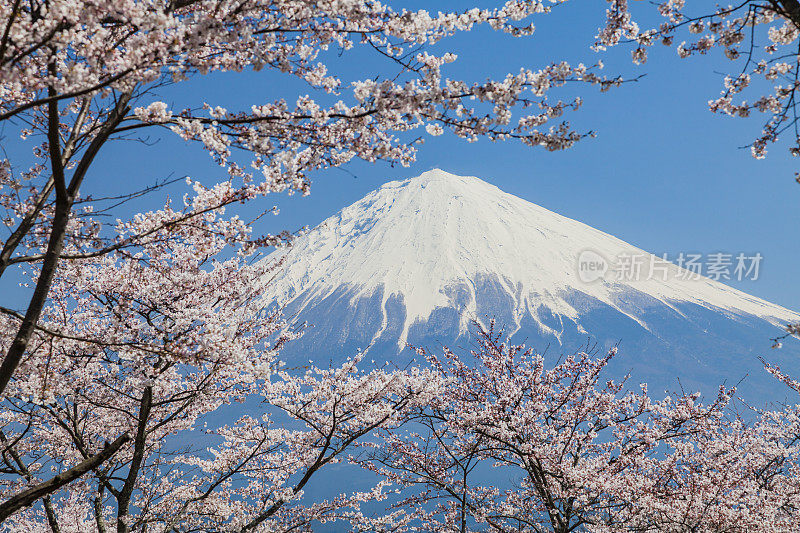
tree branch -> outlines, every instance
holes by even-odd
[[[56,491],[92,470],[109,459],[127,442],[132,438],[126,432],[107,446],[100,452],[80,463],[71,469],[14,496],[0,504],[0,523],[25,506],[29,506],[39,499]]]
[[[150,417],[150,413],[152,405],[152,387],[145,388],[140,404],[136,436],[134,446],[134,452],[126,479],[118,497],[118,506],[117,529],[118,533],[127,533],[130,529],[125,520],[128,514],[128,511],[136,480],[139,474],[145,453],[147,426]]]
[[[78,164],[68,186],[65,179],[63,156],[60,150],[59,116],[57,99],[53,98],[48,104],[48,139],[52,171],[56,196],[56,206],[49,239],[41,271],[23,321],[0,367],[0,395],[5,390],[22,358],[43,309],[62,253],[66,231],[73,202],[85,175],[98,152],[127,112],[131,91],[122,96],[95,138],[91,142]],[[54,95],[52,88],[49,92]]]

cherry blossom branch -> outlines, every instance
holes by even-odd
[[[109,459],[126,443],[132,439],[129,434],[123,434],[109,444],[101,451],[70,469],[50,479],[20,493],[0,503],[0,523],[22,508],[29,506],[37,500],[49,495],[84,475]]]
[[[77,166],[67,187],[65,181],[62,156],[60,149],[58,107],[56,101],[52,101],[48,112],[50,157],[56,194],[56,206],[43,265],[24,318],[0,367],[0,395],[5,390],[26,349],[37,322],[47,300],[48,293],[60,258],[72,203],[75,199],[79,188],[93,160],[115,127],[128,111],[127,104],[130,97],[129,93],[122,96],[104,126],[89,146]]]

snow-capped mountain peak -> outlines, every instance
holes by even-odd
[[[464,332],[470,320],[478,318],[482,309],[479,285],[491,282],[496,297],[503,299],[516,329],[527,320],[559,339],[565,319],[576,323],[582,332],[581,316],[587,305],[607,305],[649,330],[647,314],[642,312],[642,301],[661,304],[681,315],[681,304],[692,304],[731,316],[755,316],[775,324],[800,319],[796,313],[706,278],[693,279],[675,265],[668,265],[664,275],[646,275],[650,264],[663,264],[655,257],[612,236],[507,193],[475,177],[458,176],[436,169],[409,180],[389,182],[320,224],[285,250],[276,251],[268,260],[287,255],[283,269],[266,290],[270,301],[294,302],[294,311],[301,315],[305,309],[334,295],[353,307],[361,299],[380,299],[380,325],[372,335],[371,343],[385,334],[392,321],[386,304],[391,300],[402,302],[404,312],[395,342],[403,347],[413,326],[427,321],[437,309],[452,309],[457,313],[459,334]],[[608,261],[620,256],[642,257],[643,274],[630,281],[605,277],[588,283],[578,274],[579,260],[585,254]],[[542,317],[557,317],[556,322]]]

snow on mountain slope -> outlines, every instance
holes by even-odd
[[[518,329],[526,318],[536,323],[540,329],[558,338],[565,319],[574,321],[582,332],[581,316],[585,309],[576,304],[576,293],[587,296],[578,300],[608,305],[650,331],[650,317],[637,302],[647,301],[646,306],[662,305],[683,316],[685,304],[693,304],[729,317],[757,317],[776,325],[800,319],[796,313],[706,278],[683,280],[685,272],[670,263],[665,282],[661,272],[648,277],[650,255],[614,237],[505,192],[477,178],[458,176],[434,169],[414,179],[390,182],[328,219],[293,244],[290,248],[273,253],[267,260],[287,256],[284,268],[265,290],[269,301],[294,302],[297,315],[334,294],[347,296],[352,307],[361,299],[380,297],[380,325],[374,333],[373,341],[385,333],[390,324],[387,305],[390,299],[401,301],[405,311],[395,340],[400,347],[405,344],[411,327],[428,319],[436,309],[453,308],[458,314],[459,333],[463,333],[472,319],[480,315],[476,284],[477,279],[494,279],[504,299],[511,301],[510,319]],[[645,257],[643,275],[634,280],[617,280],[610,276],[588,283],[578,276],[578,259],[587,249],[608,260],[626,254]],[[557,323],[542,319],[543,315],[559,317]],[[465,287],[467,294],[452,291],[453,287]]]

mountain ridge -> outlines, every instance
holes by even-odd
[[[615,377],[630,375],[657,387],[684,386],[713,393],[721,383],[734,384],[748,376],[740,389],[756,400],[781,400],[773,379],[764,372],[758,357],[765,357],[792,373],[800,374],[800,342],[790,338],[782,350],[769,351],[772,338],[782,334],[781,325],[800,320],[798,313],[707,278],[680,279],[686,271],[667,262],[667,280],[646,274],[637,279],[625,280],[606,275],[594,280],[584,280],[578,266],[582,253],[608,260],[625,253],[656,257],[615,237],[504,192],[482,180],[433,170],[413,179],[389,182],[326,220],[286,248],[275,251],[265,261],[284,260],[263,289],[266,303],[283,306],[287,317],[310,325],[302,337],[283,349],[288,361],[336,362],[360,350],[369,352],[371,359],[402,365],[415,357],[407,344],[435,349],[442,345],[466,349],[470,346],[470,322],[494,318],[512,341],[554,353],[574,352],[596,342],[599,350],[623,341],[611,371]]]

